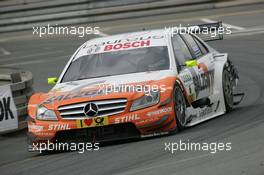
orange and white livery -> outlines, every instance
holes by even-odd
[[[51,91],[47,93],[37,93],[32,96],[29,102],[28,109],[29,116],[28,125],[29,145],[37,142],[56,141],[68,142],[88,141],[95,142],[162,135],[180,130],[220,115],[232,109],[234,104],[239,104],[235,100],[234,89],[237,83],[238,77],[237,73],[226,53],[219,53],[194,34],[179,34],[171,35],[167,30],[151,30],[92,39],[83,44],[72,56]]]

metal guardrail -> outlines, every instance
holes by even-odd
[[[0,2],[0,32],[6,32],[24,30],[32,29],[33,26],[47,26],[47,24],[54,25],[74,25],[104,21],[140,17],[145,16],[165,14],[199,10],[219,8],[224,7],[257,3],[263,3],[264,0],[187,0],[132,0],[44,0],[4,0]]]
[[[32,88],[33,82],[33,77],[31,72],[20,69],[14,68],[4,67],[0,67],[0,86],[9,84],[11,88],[12,94],[17,111],[18,117],[18,130],[25,128],[26,128],[27,124],[26,122],[27,118],[27,107],[30,96],[33,94],[33,86]]]
[[[71,25],[96,22],[117,19],[121,19],[125,17],[129,17],[129,13],[131,13],[133,18],[135,12],[140,12],[139,15],[146,11],[150,12],[161,8],[178,7],[191,5],[196,4],[207,3],[215,0],[162,0],[164,1],[156,0],[55,0],[45,1],[35,0],[38,2],[32,1],[25,4],[21,3],[17,5],[1,6],[1,0],[0,3],[0,32],[14,31],[19,30],[32,29],[33,25],[36,26],[46,26],[48,23],[52,25],[58,24],[59,25]]]
[[[9,6],[22,5],[30,3],[33,3],[43,1],[47,1],[45,0],[1,0],[0,7],[5,7]]]
[[[88,18],[95,15],[104,15],[117,13],[124,12],[132,11],[147,10],[157,8],[175,6],[180,4],[178,4],[179,2],[177,1],[161,1],[159,2],[147,4],[138,4],[122,6],[122,8],[118,7],[120,6],[112,7],[102,8],[86,10],[78,10],[69,12],[65,12],[53,14],[38,15],[34,16],[22,17],[9,19],[1,19],[0,22],[0,26],[19,24],[27,23],[31,23],[45,21],[50,21],[66,19],[74,18],[77,19],[80,17],[88,17]],[[201,2],[208,2],[208,0],[198,0]],[[188,5],[188,2],[183,3]]]
[[[63,7],[67,8],[63,11],[67,11],[76,5],[81,8],[80,4],[81,5],[86,9],[91,9],[109,7],[126,5],[137,4],[147,3],[159,1],[160,0],[51,0],[49,1],[40,1],[38,2],[21,4],[9,6],[4,6],[4,8],[1,8],[1,1],[0,4],[0,13],[19,12],[19,11],[32,10],[36,10],[54,8]],[[76,8],[77,11],[80,8]],[[47,14],[50,12],[46,12]]]

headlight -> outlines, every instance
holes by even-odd
[[[158,91],[150,91],[150,93],[148,94],[146,94],[142,97],[136,100],[134,100],[130,109],[130,111],[133,111],[148,107],[155,105],[159,103],[160,96],[160,92]]]
[[[58,120],[56,115],[54,111],[53,110],[49,110],[46,108],[42,106],[39,106],[38,110],[37,111],[37,117],[35,117],[39,120]]]

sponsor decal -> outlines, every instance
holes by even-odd
[[[152,116],[159,115],[163,113],[167,113],[172,111],[172,107],[167,107],[169,108],[164,108],[154,111],[149,112],[148,111],[147,116],[151,117]]]
[[[49,94],[51,97],[44,101],[43,104],[48,104],[53,102],[58,101],[76,98],[85,97],[92,97],[105,94],[106,92],[103,91],[95,87],[99,85],[97,84],[103,83],[106,81],[104,80],[102,81],[98,81],[81,85],[76,85],[78,84],[73,85],[72,83],[67,83],[66,82],[67,86],[61,86],[56,88],[52,90]],[[65,94],[57,95],[54,93],[58,92],[62,92],[65,91]],[[99,86],[100,88],[100,85]]]
[[[205,116],[213,112],[213,110],[212,106],[208,107],[207,107],[203,109],[200,111],[199,112],[199,116],[200,118]]]
[[[147,134],[141,135],[142,138],[151,137],[165,135],[169,133],[170,132],[161,132],[157,133]]]
[[[94,53],[99,52],[101,48],[100,47],[100,46],[93,45],[87,49],[87,53],[88,55]]]
[[[114,45],[122,43],[128,43],[144,41],[149,40],[159,40],[164,38],[164,35],[146,35],[148,36],[132,37],[134,36],[130,37],[129,37],[122,39],[111,40],[102,42],[102,43],[95,44],[91,44],[89,43],[83,47],[83,49],[92,47],[96,46],[97,47],[109,45]]]
[[[78,128],[82,128],[95,127],[107,125],[109,124],[108,119],[108,117],[97,117],[95,118],[86,119],[76,120],[77,129]]]
[[[34,132],[38,132],[43,130],[44,127],[40,125],[39,125],[32,124],[28,125],[29,132],[30,131],[34,130]]]
[[[78,53],[73,61],[74,61],[84,55],[88,55],[93,54],[107,52],[115,51],[123,49],[133,49],[141,47],[160,46],[165,46],[166,44],[165,36],[163,35],[151,35],[141,34],[137,36],[132,36],[132,35],[125,37],[125,36],[121,38],[115,38],[110,40],[106,40],[92,43],[91,42],[87,42]]]
[[[157,117],[153,117],[149,118],[143,119],[136,123],[139,124],[146,123],[153,122],[157,120],[159,120],[159,118]]]
[[[51,124],[48,126],[48,130],[51,130],[49,131],[54,130],[66,130],[71,129],[69,126],[69,124]]]
[[[185,74],[181,75],[181,79],[182,79],[184,83],[187,83],[192,81],[192,76],[191,75],[187,73],[188,74]]]
[[[13,100],[12,94],[10,88],[10,86],[1,86],[0,89],[0,132],[14,129],[18,128],[18,124],[17,111],[15,104]]]
[[[123,49],[136,48],[141,47],[145,47],[150,46],[150,40],[145,40],[147,41],[143,41],[129,42],[125,43],[113,44],[106,45],[104,48],[104,51],[114,51]]]
[[[66,99],[80,98],[93,97],[105,94],[105,92],[101,91],[99,91],[95,89],[96,90],[85,90],[76,92],[72,92],[62,95],[57,96],[53,96],[45,101],[44,103],[43,101],[43,104],[47,104],[57,101],[68,100]]]
[[[115,118],[115,123],[123,123],[132,121],[137,120],[141,119],[140,118],[140,116],[139,118],[137,114],[133,114],[131,115],[120,117]]]
[[[202,69],[202,72],[198,74],[194,68],[191,68],[189,69],[192,74],[193,78],[193,82],[195,86],[196,97],[197,96],[198,98],[199,93],[204,90],[209,88],[213,87],[214,79],[214,70],[208,70],[206,69],[204,64],[199,64]]]
[[[210,70],[210,71],[205,72],[201,74],[200,79],[200,87],[198,87],[202,90],[207,88],[212,87],[213,82],[214,78],[214,70]]]
[[[95,54],[99,53],[110,52],[118,51],[126,49],[126,50],[130,49],[134,49],[142,47],[147,47],[166,46],[167,44],[165,35],[161,34],[144,34],[144,36],[138,36],[140,35],[129,37],[124,36],[126,35],[122,35],[119,37],[112,37],[98,40],[94,40],[86,42],[81,48],[75,56],[76,57],[72,60],[73,62],[76,60],[80,58],[82,58],[82,56]]]
[[[141,85],[142,84],[99,84],[95,87],[90,87],[86,85],[82,85],[82,86],[76,88],[70,92],[65,92],[65,94],[58,95],[55,94],[56,90],[54,90],[48,95],[53,95],[43,102],[43,104],[48,104],[53,102],[77,98],[85,98],[94,97],[102,95],[108,95],[114,93],[132,93],[137,92],[142,93],[140,92],[148,93],[151,91],[155,92],[159,91],[161,92],[165,92],[166,90],[166,86],[164,85],[159,85],[155,84],[151,85],[145,84]],[[57,87],[58,92],[62,91],[62,89],[58,88]]]

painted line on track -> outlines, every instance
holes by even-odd
[[[211,156],[211,154],[203,154],[195,157],[187,158],[180,160],[170,162],[157,165],[155,165],[143,168],[138,169],[125,172],[120,173],[120,175],[122,174],[123,175],[140,174],[145,174],[142,172],[148,171],[152,169],[156,169],[161,168],[167,166],[175,165],[180,163],[184,163],[190,161],[192,161],[204,158]]]
[[[100,31],[99,34],[94,34],[97,35],[98,35],[102,37],[106,37],[109,36],[109,35],[105,33]]]
[[[246,36],[257,35],[264,34],[264,28],[256,28],[254,29],[250,29],[246,30],[248,29],[241,31],[235,31],[231,33],[233,34],[229,35],[225,35],[224,39],[225,37],[226,39],[240,36]]]
[[[0,53],[1,51],[3,55],[11,55],[11,52],[8,51],[2,47],[0,49]]]
[[[7,64],[2,64],[5,66],[16,66],[19,65],[17,64],[22,65],[38,64],[41,63],[50,62],[58,60],[63,59],[66,57],[71,57],[68,55],[63,55],[65,56],[60,56],[55,58],[51,60],[38,60],[26,61],[13,63]],[[23,60],[23,58],[26,58],[40,56],[48,55],[56,53],[62,53],[63,51],[61,50],[59,51],[55,51],[39,53],[27,55],[18,57],[8,58],[1,59],[0,62],[2,61],[13,60],[11,59],[19,60]],[[98,34],[94,34],[101,37],[105,37],[109,36],[109,35],[105,33],[100,31]],[[5,54],[3,55],[8,55],[11,53],[1,48],[0,47],[0,51],[1,51]]]
[[[38,60],[26,61],[13,63],[7,64],[3,64],[3,66],[11,66],[24,65],[39,64],[49,62],[51,62],[67,58],[69,59],[70,57],[70,55],[62,55],[64,56],[60,56],[49,60],[45,60],[41,59],[43,60]]]
[[[43,56],[52,54],[56,53],[55,54],[59,53],[63,53],[65,51],[61,50],[59,51],[55,51],[47,52],[37,53],[21,56],[16,57],[2,58],[0,61],[1,63],[1,61],[16,60],[24,60],[22,59],[27,58],[39,56]]]
[[[225,23],[223,23],[223,26],[231,28],[237,30],[245,30],[245,28],[243,27],[233,25]],[[202,21],[208,23],[214,23],[218,22],[207,18],[201,18],[203,19],[199,19]]]

